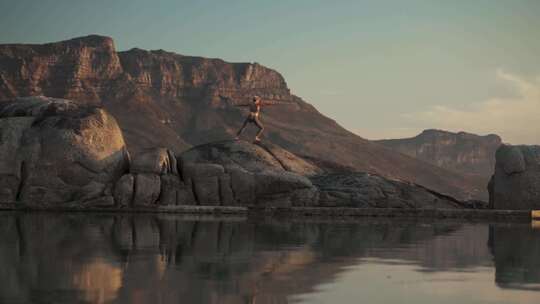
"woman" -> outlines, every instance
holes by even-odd
[[[249,115],[245,120],[242,126],[237,133],[236,140],[238,140],[241,134],[247,125],[248,123],[252,123],[256,125],[259,129],[256,135],[255,140],[256,142],[260,142],[260,137],[263,131],[264,131],[264,127],[260,121],[259,117],[262,105],[263,104],[259,96],[254,96],[251,103],[247,105],[237,105],[240,106],[248,106],[250,111]]]

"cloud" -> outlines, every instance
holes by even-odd
[[[540,77],[534,80],[528,80],[502,70],[497,70],[496,75],[501,82],[508,85],[515,91],[515,95],[510,97],[496,97],[480,102],[471,104],[465,108],[457,108],[440,105],[434,106],[426,110],[402,115],[407,123],[424,128],[434,128],[455,131],[464,131],[481,134],[495,133],[502,137],[504,142],[516,144],[540,144]]]

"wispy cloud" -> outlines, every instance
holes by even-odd
[[[495,133],[501,136],[505,142],[517,144],[540,144],[540,77],[533,80],[528,80],[516,75],[499,69],[496,73],[498,79],[512,87],[516,93],[513,97],[496,97],[472,104],[465,108],[458,108],[441,105],[434,106],[424,111],[404,114],[402,116],[407,123],[425,128],[435,128],[456,131],[464,131],[482,134]]]

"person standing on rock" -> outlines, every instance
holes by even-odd
[[[254,96],[251,103],[246,105],[237,105],[240,106],[248,106],[250,112],[248,116],[245,120],[242,126],[238,131],[235,139],[238,140],[240,136],[246,127],[248,123],[252,123],[256,125],[259,129],[257,133],[255,138],[255,142],[260,142],[260,136],[264,130],[264,126],[262,124],[259,119],[261,108],[263,104],[261,98],[258,96]]]

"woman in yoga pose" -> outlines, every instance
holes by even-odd
[[[259,119],[261,108],[263,104],[261,98],[258,96],[254,96],[251,103],[246,105],[237,105],[240,106],[248,106],[250,112],[248,116],[245,120],[242,126],[238,131],[236,137],[237,141],[248,123],[252,123],[256,125],[259,129],[256,135],[255,140],[256,142],[260,142],[260,136],[264,130],[264,126],[262,124]]]

